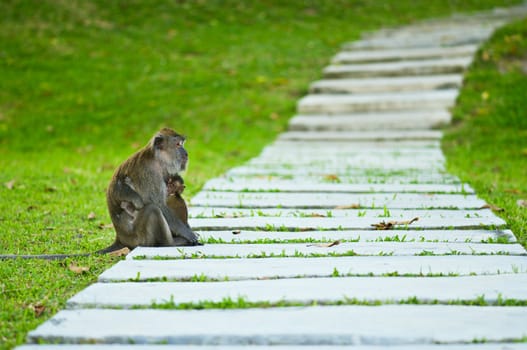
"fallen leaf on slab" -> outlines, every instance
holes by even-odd
[[[337,206],[333,209],[359,209],[361,208],[360,204],[349,204],[351,205],[345,205]]]
[[[241,233],[241,231],[240,230],[236,230],[231,232],[233,233],[231,234],[237,235]]]
[[[306,246],[325,247],[323,248],[332,247],[340,244],[341,242],[340,240],[336,240],[336,241],[328,243],[324,243],[310,244]]]
[[[128,255],[130,253],[130,249],[126,247],[123,248],[109,253],[107,254],[110,256],[115,257],[119,257]]]
[[[312,213],[308,216],[313,217],[318,217],[323,218],[327,216],[322,214],[316,213]]]
[[[418,220],[420,219],[416,217],[410,220],[400,221],[391,221],[387,222],[383,221],[379,223],[374,224],[370,225],[375,228],[377,230],[387,230],[392,229],[396,226],[401,225],[409,225]]]
[[[504,211],[504,209],[494,205],[490,204],[486,204],[479,208],[480,209],[491,209],[493,211],[500,212]]]
[[[327,174],[329,175],[325,175],[324,178],[325,181],[336,182],[340,182],[340,178],[337,175],[333,174]]]
[[[81,266],[76,265],[75,263],[71,263],[68,267],[70,271],[71,271],[77,274],[81,274],[85,272],[89,271],[89,267]]]

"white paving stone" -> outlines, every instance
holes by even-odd
[[[458,74],[451,74],[449,75],[443,75],[421,76],[371,78],[337,79],[329,79],[316,81],[310,85],[310,93],[333,93],[344,94],[342,93],[352,94],[365,93],[388,92],[419,91],[427,90],[450,89],[456,89],[460,87],[462,83],[462,76]]]
[[[328,181],[336,176],[343,182],[348,183],[356,183],[361,184],[365,183],[376,184],[415,184],[419,183],[428,184],[459,184],[460,180],[455,176],[438,172],[424,173],[418,169],[391,169],[393,170],[373,168],[360,171],[352,169],[327,168],[323,169],[317,168],[305,169],[278,167],[265,167],[242,166],[233,168],[227,172],[226,177],[247,178],[295,179],[300,180],[304,179]]]
[[[483,339],[492,342],[523,338],[526,334],[527,312],[521,307],[480,307],[429,305],[386,305],[377,307],[357,306],[324,306],[289,308],[227,310],[94,310],[89,309],[61,311],[50,320],[28,334],[29,342],[50,341],[104,343],[160,343],[208,345],[254,344],[271,345],[283,344],[342,345],[391,345],[447,343],[467,343]]]
[[[344,168],[352,166],[355,167],[361,167],[363,164],[367,166],[376,165],[384,165],[392,163],[405,164],[409,167],[415,167],[415,163],[419,163],[419,167],[428,167],[433,164],[440,164],[444,163],[444,157],[440,156],[435,157],[431,156],[396,156],[392,155],[384,156],[378,156],[374,158],[370,155],[334,155],[328,154],[313,157],[297,155],[296,157],[291,155],[261,156],[250,160],[245,164],[250,165],[269,165],[273,166],[277,165],[288,166],[293,165],[312,166],[340,167]]]
[[[407,155],[423,156],[427,155],[434,156],[443,156],[439,140],[396,140],[392,141],[388,140],[382,141],[361,141],[345,140],[328,142],[321,140],[301,141],[303,140],[282,140],[278,139],[262,150],[261,156],[284,155],[283,148],[288,149],[287,154],[304,156],[310,154],[314,157],[321,157],[325,154],[332,155],[358,155],[365,152],[371,154],[372,158],[377,156],[384,157],[388,156]],[[318,152],[313,152],[314,148]]]
[[[228,179],[217,178],[208,181],[204,186],[202,190],[215,191],[227,191],[250,192],[269,191],[292,192],[338,192],[361,193],[373,193],[377,192],[388,193],[401,193],[410,192],[417,193],[421,192],[428,193],[458,193],[469,194],[475,192],[469,185],[463,184],[407,184],[403,185],[383,184],[355,184],[324,182],[322,178],[320,181],[295,179],[297,180],[255,179],[234,178]]]
[[[164,280],[186,280],[203,277],[215,280],[272,279],[279,278],[322,277],[331,277],[336,269],[342,275],[365,276],[400,275],[432,276],[436,275],[449,276],[490,275],[527,273],[527,259],[523,256],[492,255],[484,256],[473,255],[469,256],[451,255],[447,256],[371,256],[335,257],[300,258],[230,259],[189,259],[167,260],[141,260],[127,259],[118,263],[98,276],[100,282]]]
[[[379,50],[358,50],[341,52],[333,57],[332,63],[336,64],[361,63],[395,61],[422,59],[432,59],[458,57],[471,57],[477,52],[477,45],[463,45],[465,46],[445,47],[436,47],[414,48]]]
[[[420,111],[416,112],[412,111],[403,112],[359,114],[327,115],[295,115],[289,122],[289,131],[362,131],[383,130],[383,129],[392,130],[435,129],[448,124],[451,120],[451,115],[445,110],[437,110],[433,111]]]
[[[392,131],[382,130],[377,131],[363,131],[355,132],[351,131],[345,132],[332,132],[328,131],[324,132],[299,132],[291,131],[280,134],[279,140],[300,141],[360,141],[395,141],[411,139],[412,140],[438,140],[442,138],[442,134],[440,131],[432,130],[396,130]]]
[[[249,258],[272,257],[290,257],[303,256],[307,257],[353,255],[394,255],[399,256],[437,254],[435,255],[452,254],[470,255],[487,254],[525,255],[526,251],[520,244],[463,243],[453,242],[448,243],[412,242],[346,242],[332,246],[319,246],[307,243],[271,244],[207,244],[203,246],[181,247],[139,247],[133,250],[127,257],[128,259],[139,258],[173,258],[177,259],[215,257],[213,258],[228,257]]]
[[[383,221],[386,222],[393,221],[395,218],[376,218],[378,219],[358,217],[357,218],[335,217],[268,217],[257,216],[253,217],[223,218],[196,218],[190,219],[189,223],[194,230],[283,230],[287,231],[306,230],[372,230],[372,224],[376,224]],[[462,218],[445,220],[441,218],[423,218],[414,222],[410,225],[402,225],[401,228],[424,229],[436,229],[459,228],[467,229],[472,228],[482,228],[492,226],[501,226],[506,224],[503,219],[496,217],[494,218]],[[414,218],[408,217],[402,220],[409,220]]]
[[[270,192],[247,193],[202,191],[191,199],[192,205],[207,206],[219,206],[257,208],[335,208],[341,206],[359,206],[363,208],[415,209],[434,208],[446,208],[475,209],[480,208],[487,203],[473,195],[447,194],[415,194],[411,193],[393,194],[384,194],[380,193],[370,194],[336,193],[316,193],[296,192],[292,193]]]
[[[523,343],[501,343],[499,344],[487,344],[439,345],[416,345],[394,346],[373,346],[369,345],[363,346],[354,346],[354,350],[453,350],[523,350],[527,349],[527,344]],[[198,348],[193,345],[163,345],[161,349],[180,350],[276,350],[340,350],[349,349],[349,346],[324,346],[320,345],[312,346],[271,346],[251,345],[201,346]],[[148,345],[116,344],[106,345],[102,344],[86,345],[87,344],[80,345],[70,344],[66,348],[71,349],[100,350],[132,349],[140,350],[160,350],[160,345]],[[19,350],[64,350],[66,346],[62,345],[25,345],[15,348]]]
[[[460,46],[479,44],[488,38],[496,27],[504,22],[496,22],[483,26],[472,21],[459,25],[452,25],[448,28],[439,28],[437,27],[429,29],[417,26],[408,30],[403,28],[398,30],[379,32],[376,35],[369,38],[343,45],[344,50],[398,49],[405,48],[435,48],[439,47]]]
[[[280,208],[265,208],[255,209],[224,207],[206,207],[192,206],[188,208],[189,217],[194,218],[210,218],[215,217],[219,218],[238,217],[267,216],[288,217],[347,217],[351,219],[363,217],[365,218],[386,219],[387,216],[393,220],[418,217],[421,219],[428,218],[439,218],[447,220],[451,219],[470,218],[494,218],[497,216],[489,209],[468,210],[414,209],[391,209],[387,210],[383,209],[302,209]]]
[[[247,166],[275,168],[278,167],[310,170],[311,169],[325,169],[330,172],[333,169],[347,169],[357,171],[364,171],[370,168],[382,168],[393,171],[399,169],[421,169],[427,171],[435,170],[436,171],[443,171],[444,167],[444,159],[431,157],[414,157],[414,161],[409,157],[400,157],[390,156],[386,157],[342,156],[336,156],[328,155],[326,159],[314,157],[310,159],[306,157],[299,156],[295,158],[284,155],[283,157],[278,156],[275,158],[271,156],[265,156],[253,159],[245,164]]]
[[[428,228],[421,230],[416,230],[417,226],[410,230],[371,230],[370,221],[367,226],[357,229],[342,228],[338,230],[308,231],[300,226],[301,231],[257,231],[253,228],[247,229],[240,229],[235,226],[228,227],[211,231],[203,231],[198,227],[192,226],[203,242],[241,243],[282,242],[286,243],[301,240],[312,242],[358,241],[363,242],[386,241],[423,242],[486,242],[502,240],[516,243],[516,239],[510,230],[471,229],[460,225],[451,225],[459,229],[440,229]],[[443,223],[439,223],[437,227],[447,226]],[[222,226],[215,221],[214,226]]]
[[[314,94],[308,95],[299,100],[297,106],[298,113],[303,114],[334,114],[374,112],[383,111],[405,111],[403,110],[443,109],[453,107],[459,91],[455,89],[442,90],[412,92],[365,94]]]
[[[324,78],[363,78],[382,77],[427,75],[438,74],[446,74],[463,73],[465,69],[469,66],[472,61],[472,57],[459,57],[457,58],[434,59],[428,60],[418,60],[393,62],[355,64],[345,64],[331,65],[323,69]]]
[[[339,151],[345,152],[370,151],[375,154],[380,153],[413,152],[420,153],[441,150],[441,145],[440,140],[416,140],[412,139],[392,140],[379,141],[371,140],[356,141],[352,140],[335,140],[330,143],[323,141],[318,141],[314,140],[308,141],[297,140],[297,141],[278,139],[270,145],[264,148],[264,150],[280,147],[286,148],[291,151],[315,149],[328,152]]]
[[[86,308],[101,307],[130,308],[134,306],[150,306],[154,304],[172,303],[176,305],[186,303],[214,302],[219,303],[226,299],[235,300],[242,298],[246,301],[256,303],[262,302],[277,303],[283,301],[308,304],[355,300],[362,302],[380,301],[390,303],[398,303],[414,298],[420,302],[432,302],[447,303],[453,301],[482,299],[492,305],[502,300],[511,299],[527,301],[527,274],[450,277],[373,277],[369,278],[359,277],[338,277],[232,281],[222,282],[163,282],[141,283],[134,282],[114,283],[98,283],[90,286],[68,300],[67,304],[68,308]]]

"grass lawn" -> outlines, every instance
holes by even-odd
[[[456,106],[453,111],[454,123],[448,128],[444,142],[444,150],[447,157],[449,170],[471,184],[480,196],[501,210],[496,213],[505,219],[522,244],[527,247],[527,18],[506,26],[497,31],[491,40],[481,48],[476,60],[465,78],[465,83]]]
[[[41,254],[90,252],[107,246],[114,238],[104,199],[105,188],[116,166],[145,143],[159,127],[170,126],[188,136],[187,147],[192,162],[185,177],[188,197],[197,192],[205,181],[254,156],[284,130],[299,97],[305,94],[308,83],[320,77],[321,70],[342,43],[358,38],[361,32],[391,25],[410,23],[414,20],[520,2],[514,0],[344,1],[203,1],[3,0],[0,6],[0,167],[0,254]],[[0,314],[0,347],[10,348],[25,341],[26,333],[61,309],[68,298],[95,280],[97,275],[119,259],[105,256],[54,261],[0,261],[0,291],[2,295]],[[496,90],[487,88],[489,98],[476,100],[490,113]],[[455,116],[473,115],[482,108],[460,107]],[[462,162],[452,162],[452,169],[458,173],[468,155],[455,152]],[[525,194],[527,188],[523,184],[503,187]],[[463,144],[451,139],[450,145],[470,150],[463,136]],[[524,143],[517,151],[525,166]],[[466,98],[481,96],[481,92],[469,90]],[[492,174],[509,173],[504,165]],[[504,54],[492,54],[488,64]],[[505,192],[504,198],[517,197],[514,193]],[[519,137],[518,123],[513,131]]]

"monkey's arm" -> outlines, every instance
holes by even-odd
[[[140,195],[128,184],[122,180],[117,180],[113,189],[113,198],[120,202],[130,202],[135,209],[140,209],[144,207],[144,203]]]

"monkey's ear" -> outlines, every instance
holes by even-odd
[[[157,136],[154,138],[153,145],[155,149],[163,149],[163,144],[164,138],[161,136]]]

